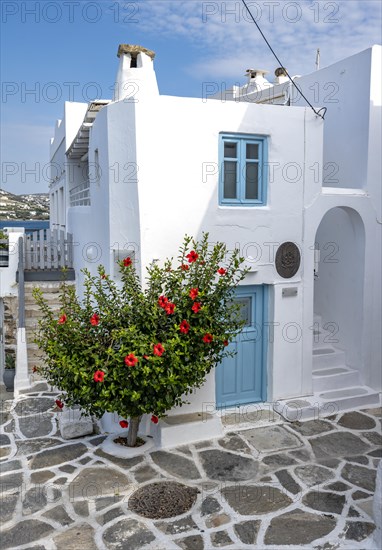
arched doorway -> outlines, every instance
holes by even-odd
[[[315,244],[316,252],[314,291],[313,385],[314,391],[347,388],[363,384],[362,346],[364,269],[365,253],[365,231],[363,222],[359,214],[352,208],[339,206],[331,209],[323,216],[316,233]]]

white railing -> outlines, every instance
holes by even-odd
[[[69,191],[70,201],[70,206],[90,206],[90,181],[86,181],[81,184],[75,187]]]
[[[25,240],[25,256],[24,265],[26,270],[58,270],[64,268],[73,268],[73,241],[72,236],[69,232],[65,235],[64,231],[59,231],[55,230],[51,231],[39,230],[41,231],[34,231],[31,236],[27,236]]]

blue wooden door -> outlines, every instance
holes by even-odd
[[[216,389],[216,406],[222,408],[229,406],[260,402],[266,400],[265,346],[264,341],[264,323],[265,291],[262,285],[255,286],[241,286],[236,290],[234,300],[241,304],[241,315],[245,322],[245,326],[234,342],[229,345],[228,350],[236,352],[235,356],[225,358],[215,371]]]

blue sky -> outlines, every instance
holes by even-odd
[[[1,0],[1,76],[2,80],[1,135],[2,188],[15,193],[43,192],[48,190],[47,165],[49,158],[49,142],[56,118],[61,118],[64,100],[87,101],[97,98],[110,99],[118,63],[116,54],[119,43],[139,44],[156,51],[155,67],[161,94],[201,97],[203,82],[217,82],[219,86],[243,83],[245,70],[250,67],[268,69],[272,80],[277,63],[239,1],[162,0],[114,1],[104,0],[96,2],[81,0],[11,1]],[[310,1],[269,0],[265,1],[246,0],[254,16],[291,75],[313,73],[317,47],[321,52],[321,67],[326,66],[381,41],[381,4],[380,0]]]

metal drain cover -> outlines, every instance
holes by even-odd
[[[154,519],[160,519],[178,516],[188,511],[195,504],[198,489],[186,486],[176,482],[158,482],[144,486],[133,493],[129,500],[128,506],[131,510],[144,517]]]

